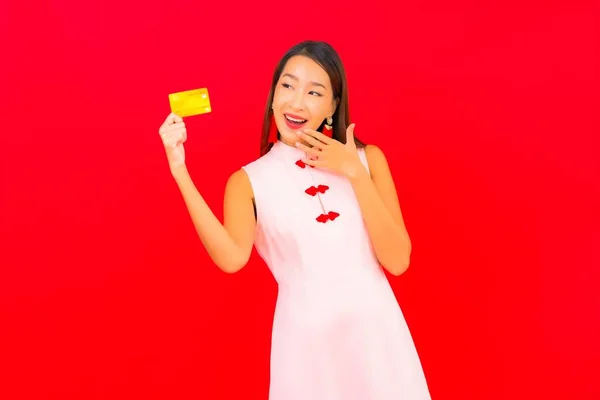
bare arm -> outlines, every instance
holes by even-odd
[[[214,263],[223,271],[229,273],[237,272],[247,264],[250,256],[254,240],[255,220],[253,204],[253,194],[249,179],[244,170],[239,170],[231,175],[226,186],[224,200],[224,224],[222,224],[209,207],[195,186],[186,168],[182,166],[172,173],[177,183],[199,237]]]
[[[377,257],[380,263],[392,274],[397,276],[405,272],[410,265],[411,242],[404,223],[395,187],[386,158],[383,153],[377,146],[368,145],[365,150],[371,173],[371,178],[366,169],[361,169],[359,173],[351,179],[352,185],[360,205],[367,229]]]

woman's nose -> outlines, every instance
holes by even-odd
[[[291,104],[290,105],[294,108],[302,110],[304,107],[304,100],[303,95],[301,91],[296,91],[293,95],[291,100]]]

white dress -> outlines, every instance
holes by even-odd
[[[271,353],[270,400],[430,400],[430,396],[421,364],[406,322],[387,279],[373,251],[353,189],[347,179],[335,174],[304,165],[297,161],[305,157],[305,152],[278,141],[266,155],[243,167],[250,179],[257,207],[256,249],[271,271],[278,284],[278,293],[272,333]],[[360,158],[368,171],[364,150],[359,149]]]

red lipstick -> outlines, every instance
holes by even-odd
[[[308,121],[300,116],[299,116],[292,114],[286,114],[288,113],[284,114],[284,118],[287,126],[294,130],[298,129],[302,128],[306,123]]]

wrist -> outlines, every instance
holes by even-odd
[[[363,181],[365,179],[370,179],[368,172],[360,160],[345,170],[345,174],[346,178],[350,180],[352,184]]]
[[[171,169],[171,173],[174,179],[178,182],[179,182],[189,177],[189,173],[185,165],[182,165]]]

